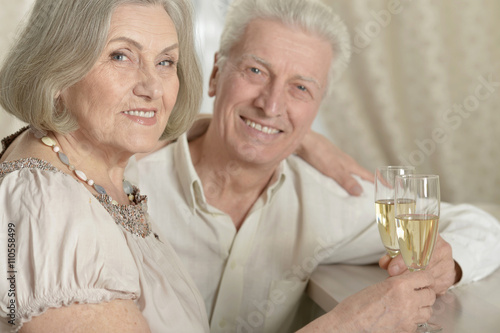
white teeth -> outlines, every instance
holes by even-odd
[[[249,120],[245,120],[245,122],[248,126],[253,128],[264,133],[269,134],[274,134],[279,133],[279,130],[275,129],[265,126],[258,124]]]
[[[154,117],[155,113],[154,111],[145,112],[143,111],[125,111],[124,113],[129,115],[134,116],[146,118],[150,118]]]

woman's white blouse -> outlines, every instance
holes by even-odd
[[[12,163],[0,164],[0,328],[0,332],[14,332],[33,317],[42,314],[49,308],[56,308],[74,303],[98,303],[118,299],[133,299],[149,324],[151,332],[208,332],[208,323],[205,307],[197,289],[165,237],[158,236],[156,228],[145,214],[137,230],[151,230],[145,238],[135,231],[134,225],[119,224],[101,202],[72,177],[57,171],[49,164],[39,160],[27,159],[37,167],[25,167],[11,172]]]

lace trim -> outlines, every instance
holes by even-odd
[[[115,300],[135,300],[139,297],[136,293],[132,293],[116,291],[93,289],[86,289],[84,290],[76,290],[64,293],[65,295],[61,298],[55,296],[38,299],[20,313],[18,317],[15,321],[15,325],[12,326],[11,332],[18,332],[26,322],[31,321],[33,317],[39,316],[45,313],[50,308],[60,308],[64,306],[69,306],[76,303],[81,304],[97,304],[105,302],[109,302]]]

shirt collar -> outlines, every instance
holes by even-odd
[[[197,205],[205,211],[213,214],[217,213],[212,206],[211,208],[206,201],[201,181],[194,167],[189,149],[188,138],[191,139],[201,136],[206,132],[210,123],[210,118],[203,118],[196,121],[188,132],[183,134],[178,138],[174,148],[174,153],[175,167],[184,195],[189,201],[189,205],[193,212],[195,211]]]
[[[266,190],[266,194],[264,198],[265,202],[265,204],[269,204],[273,198],[282,186],[286,179],[286,172],[290,170],[286,162],[286,160],[285,160],[280,163],[280,164],[276,170]]]

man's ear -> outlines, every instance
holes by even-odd
[[[219,56],[218,51],[214,56],[214,63],[212,71],[210,76],[208,93],[209,97],[214,97],[216,94],[216,89],[218,77],[219,69],[217,63]]]

